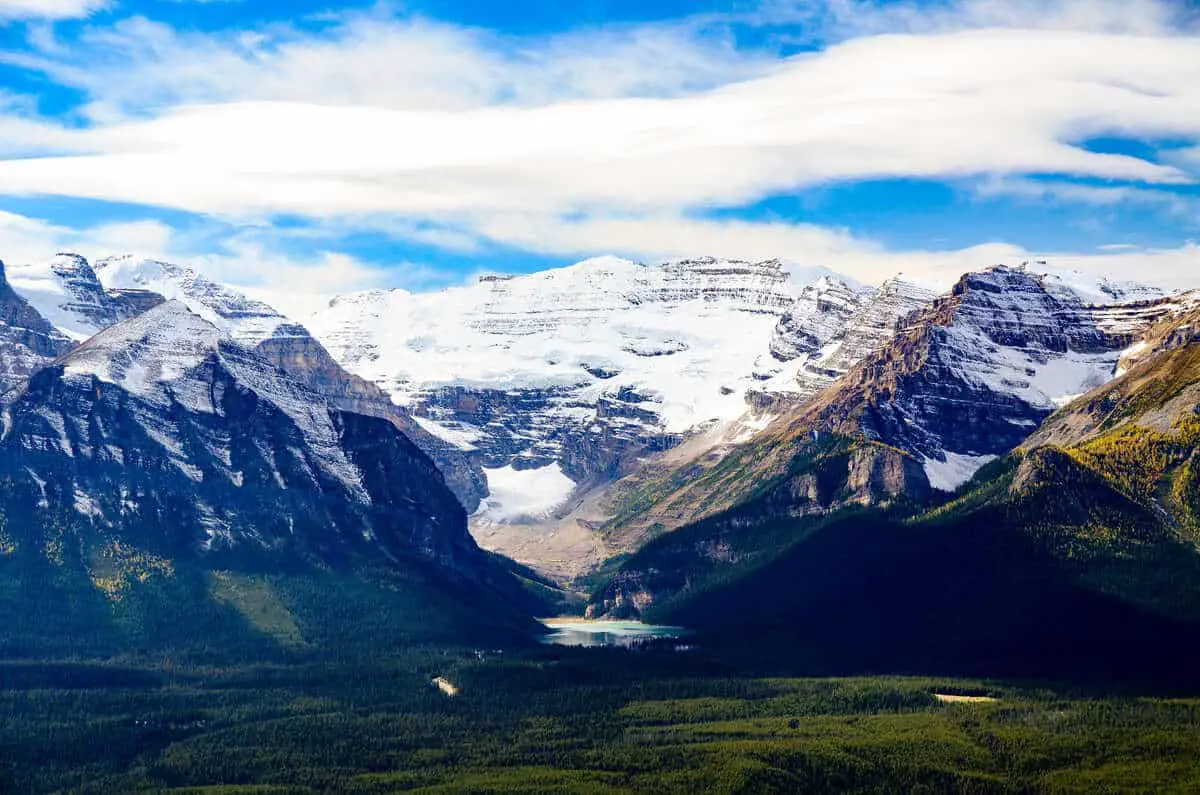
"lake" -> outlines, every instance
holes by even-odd
[[[540,620],[550,631],[542,640],[545,644],[588,647],[617,646],[631,648],[655,639],[680,637],[688,632],[684,628],[652,625],[636,621],[592,620],[581,618],[554,618]]]

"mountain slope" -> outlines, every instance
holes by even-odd
[[[1014,449],[1061,404],[1113,378],[1123,354],[1157,322],[1188,310],[1196,296],[1182,296],[1132,304],[1092,305],[1039,274],[1001,267],[965,275],[950,293],[902,320],[892,339],[811,400],[794,403],[760,433],[716,460],[692,459],[632,491],[615,523],[617,532],[641,513],[667,529],[770,494],[770,510],[785,514],[825,513],[847,504],[880,504],[900,498],[923,499],[933,490],[952,491],[986,463]]]
[[[428,433],[376,387],[345,372],[304,328],[263,303],[249,299],[236,291],[212,281],[187,267],[126,256],[101,260],[93,267],[80,255],[63,253],[48,261],[9,267],[12,288],[65,339],[52,348],[57,355],[100,331],[139,314],[169,298],[180,300],[219,329],[227,339],[257,350],[286,371],[347,410],[390,419],[438,463],[453,490],[468,509],[474,511],[487,488],[480,468],[454,447]]]
[[[486,277],[474,285],[421,296],[397,290],[336,297],[328,308],[309,321],[316,335],[347,369],[375,383],[426,420],[426,426],[459,444],[479,450],[490,469],[511,465],[522,471],[557,463],[574,482],[609,477],[644,449],[671,445],[690,429],[709,420],[735,417],[744,411],[744,393],[753,382],[747,363],[767,351],[773,327],[792,302],[784,265],[717,260],[683,261],[650,266],[612,257],[524,276]]]
[[[354,626],[385,634],[359,636],[361,646],[446,634],[461,638],[468,628],[484,637],[516,633],[523,625],[521,595],[514,581],[474,544],[467,532],[465,513],[433,463],[386,420],[340,410],[259,353],[229,340],[221,330],[174,300],[98,334],[32,378],[7,410],[0,450],[4,529],[0,562],[6,573],[6,638],[10,652],[92,636],[91,625],[105,629],[93,641],[98,652],[130,642],[170,648],[191,641],[220,648],[225,638],[251,644],[256,614],[246,599],[264,604],[301,643],[323,646],[334,633]],[[166,619],[172,609],[214,624],[213,637],[190,637]],[[365,615],[334,618],[356,601],[382,615],[401,610],[408,619],[389,623]],[[69,630],[58,640],[27,620],[52,613]],[[485,604],[488,616],[472,617]]]
[[[1058,449],[1065,450],[1077,464],[1100,474],[1128,497],[1183,532],[1200,539],[1200,394],[1200,309],[1159,323],[1122,361],[1122,373],[1118,379],[1078,400],[1053,416],[1021,446],[1023,450]]]
[[[856,290],[843,283],[827,278],[806,288],[798,298],[792,312],[777,326],[771,345],[771,354],[783,365],[769,370],[759,369],[758,377],[766,381],[759,388],[775,404],[785,399],[794,404],[810,399],[831,385],[861,361],[881,348],[891,340],[901,319],[931,304],[936,297],[935,292],[897,278],[887,280],[876,290]]]
[[[752,502],[655,540],[625,563],[596,598],[595,610],[643,613],[653,620],[680,623],[703,630],[709,642],[747,648],[767,645],[826,670],[914,670],[1012,675],[1195,676],[1191,660],[1200,647],[1200,548],[1197,544],[1196,416],[1200,416],[1200,314],[1189,313],[1160,323],[1146,335],[1148,353],[1123,377],[1069,404],[1014,453],[986,467],[958,498],[929,511],[850,509],[828,516],[781,517]]]
[[[7,276],[14,290],[25,299],[60,332],[75,341],[81,341],[162,301],[161,297],[140,289],[107,290],[87,260],[75,254],[60,253],[49,261],[9,266]]]
[[[346,368],[374,382],[410,408],[427,429],[481,456],[493,492],[472,524],[479,542],[555,576],[573,576],[638,539],[601,539],[591,530],[609,519],[607,488],[614,480],[656,468],[681,445],[727,444],[763,421],[748,410],[794,400],[832,380],[836,367],[847,367],[886,338],[889,315],[914,309],[933,296],[897,281],[876,291],[819,269],[801,270],[777,261],[751,262],[705,258],[650,265],[605,257],[562,268],[516,277],[486,277],[472,286],[419,295],[396,291],[340,296],[309,322],[315,333]]]

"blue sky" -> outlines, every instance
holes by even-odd
[[[740,0],[717,2],[602,0],[502,3],[460,0],[352,5],[306,0],[0,0],[0,259],[37,259],[65,247],[94,257],[129,251],[197,263],[218,277],[275,295],[297,313],[330,292],[381,286],[433,289],[497,271],[530,271],[610,252],[645,260],[705,254],[750,258],[781,257],[875,281],[897,272],[943,284],[965,269],[1016,259],[1049,257],[1061,265],[1184,286],[1200,281],[1200,30],[1194,4],[1161,0]]]

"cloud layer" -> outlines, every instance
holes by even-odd
[[[493,243],[556,256],[618,251],[648,258],[681,252],[793,257],[858,271],[856,277],[911,268],[935,274],[961,261],[965,253],[890,252],[852,232],[802,223],[712,220],[712,214],[834,183],[902,178],[975,183],[981,195],[1096,205],[1157,204],[1179,214],[1195,210],[1177,191],[1190,190],[1200,172],[1200,114],[1200,37],[1184,4],[1156,2],[966,0],[950,3],[769,0],[741,13],[521,38],[381,11],[343,15],[320,26],[270,25],[216,33],[183,33],[137,16],[65,38],[41,30],[24,50],[0,53],[0,63],[45,76],[85,96],[69,117],[40,117],[20,96],[0,97],[0,195],[73,197],[183,211],[238,225],[268,225],[282,215],[336,227],[372,228],[461,252]],[[23,5],[88,12],[97,2],[0,2],[0,14]],[[1022,255],[1020,247],[982,242],[964,256]],[[1124,154],[1089,145],[1099,137],[1139,142]],[[740,45],[739,30],[770,30],[754,48]],[[1196,252],[1181,240],[1179,258],[1159,258],[1178,267]]]
[[[0,21],[19,19],[63,19],[84,17],[109,5],[109,0],[0,0]]]

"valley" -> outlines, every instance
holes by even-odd
[[[692,795],[1196,795],[1200,788],[1200,7],[1197,0],[625,0],[495,3],[464,0],[0,0],[0,795]]]
[[[300,323],[180,265],[124,257],[95,263],[62,254],[48,265],[15,267],[2,292],[6,357],[0,538],[0,696],[10,707],[0,735],[0,785],[19,790],[126,791],[479,791],[883,791],[897,782],[950,792],[1086,792],[1097,782],[1155,781],[1160,792],[1190,791],[1195,770],[1171,760],[1193,752],[1194,704],[1194,654],[1200,650],[1200,566],[1195,469],[1200,295],[1005,265],[968,273],[942,294],[894,278],[874,287],[785,265],[704,259],[649,265],[610,259],[423,296],[385,292],[333,298],[328,310]],[[45,751],[30,738],[99,739],[36,771],[19,760]]]

